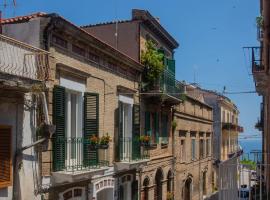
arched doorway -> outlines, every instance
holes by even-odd
[[[156,173],[155,180],[155,200],[162,200],[162,194],[163,196],[162,187],[163,174],[162,169],[158,169]]]
[[[202,184],[203,189],[202,187],[203,191],[203,195],[207,195],[207,191],[206,184],[207,186],[206,181],[206,176],[207,178],[206,174],[207,176],[207,171],[204,171],[203,174],[203,178],[202,176],[203,182],[202,180],[203,186]]]
[[[97,200],[111,200],[114,195],[113,190],[113,188],[107,188],[105,189],[104,189],[98,192],[97,195]]]
[[[189,178],[185,181],[184,190],[184,200],[191,200],[191,194],[192,180],[193,179]]]
[[[149,190],[148,185],[149,187],[149,179],[150,178],[146,177],[143,182],[143,190],[141,198],[142,197],[141,199],[144,200],[149,200],[148,196],[149,196],[148,192]]]

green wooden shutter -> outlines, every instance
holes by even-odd
[[[85,93],[84,96],[84,137],[86,142],[84,144],[84,164],[87,166],[93,165],[97,165],[98,163],[98,151],[89,148],[89,142],[87,142],[92,135],[94,135],[98,136],[99,134],[99,95],[95,93]]]
[[[132,122],[133,120],[133,125],[132,144],[132,155],[133,159],[139,158],[140,156],[140,145],[139,141],[140,133],[140,106],[138,105],[133,105],[133,115]]]
[[[175,60],[171,59],[167,59],[168,69],[168,70],[174,74],[175,74]]]
[[[136,180],[132,182],[132,200],[138,200],[138,180]]]
[[[59,171],[64,169],[65,168],[66,148],[66,144],[65,140],[66,134],[66,107],[65,92],[65,88],[60,86],[55,86],[53,90],[53,122],[56,127],[55,135],[53,145],[53,166],[55,171]]]
[[[156,142],[160,141],[159,140],[159,113],[155,112],[157,113],[154,113],[154,120],[155,134]]]
[[[145,135],[150,135],[151,137],[151,133],[150,120],[150,112],[145,112]]]
[[[123,159],[123,143],[125,142],[123,136],[123,113],[122,115],[123,109],[123,103],[119,101],[118,106],[118,111],[117,115],[118,119],[118,139],[116,145],[117,143],[116,149],[117,161],[119,161]]]
[[[162,134],[161,132],[162,137],[168,137],[169,133],[168,135],[168,115],[162,115],[162,120],[161,118],[162,122]]]

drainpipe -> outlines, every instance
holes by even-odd
[[[172,184],[172,191],[174,195],[174,185],[175,185],[174,183],[176,179],[175,174],[176,176],[175,161],[176,163],[175,152],[175,130],[172,130],[172,150],[173,160],[172,164],[173,172],[173,176],[174,178]],[[172,121],[173,123],[175,110],[173,107],[172,112]]]

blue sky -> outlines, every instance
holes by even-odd
[[[21,0],[17,0],[17,5],[15,9],[9,6],[3,10],[3,5],[0,9],[4,11],[4,17],[8,17],[16,15],[22,15],[39,11],[50,13],[54,12],[58,13],[69,20],[78,25],[83,25],[115,20],[116,19],[131,19],[131,8],[147,9],[155,16],[159,17],[162,25],[179,41],[180,46],[175,53],[175,57],[177,64],[177,79],[191,82],[195,81],[205,88],[220,91],[220,93],[225,85],[228,92],[247,91],[255,91],[253,80],[250,74],[250,65],[247,51],[245,55],[242,47],[247,46],[257,46],[255,17],[259,15],[259,0],[181,0],[172,0],[168,1],[154,0],[76,0],[72,1],[68,0],[31,0],[25,1]],[[245,129],[245,134],[258,134],[259,132],[253,128],[259,116],[259,104],[262,99],[255,94],[240,94],[238,95],[228,95],[237,105],[240,111],[240,123]]]

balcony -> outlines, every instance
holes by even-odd
[[[232,123],[222,123],[222,130],[224,130],[238,132],[242,133],[244,131],[243,127],[240,126]]]
[[[107,159],[108,157],[107,149],[98,149],[94,146],[91,145],[89,139],[81,138],[59,138],[57,139],[53,139],[53,184],[60,184],[66,182],[70,183],[83,180],[88,179],[95,175],[102,175],[108,169],[109,163]]]
[[[119,138],[118,149],[118,157],[119,162],[116,162],[116,169],[120,171],[123,170],[137,169],[142,166],[146,165],[149,160],[149,151],[147,147],[142,145],[141,144],[139,140],[140,139],[136,139],[129,137]]]
[[[240,146],[236,146],[238,147],[232,152],[228,154],[228,158],[239,157],[243,154],[243,150]]]
[[[185,92],[185,88],[184,84],[180,82],[175,79],[175,75],[172,71],[171,69],[166,69],[162,74],[160,78],[156,82],[153,86],[147,86],[145,89],[145,93],[146,91],[145,97],[150,98],[151,100],[156,97],[157,98],[162,101],[172,105],[177,104],[181,102],[182,96]]]
[[[33,84],[37,84],[48,80],[50,76],[49,75],[48,52],[42,50],[26,44],[5,36],[0,34],[0,82],[3,82],[5,86],[18,87],[27,88],[27,86],[31,87]]]
[[[251,47],[251,53],[252,53],[251,57],[252,73],[254,78],[256,89],[258,92],[259,93],[263,93],[267,85],[268,77],[268,75],[267,75],[263,60],[262,61],[263,48],[259,47]]]

